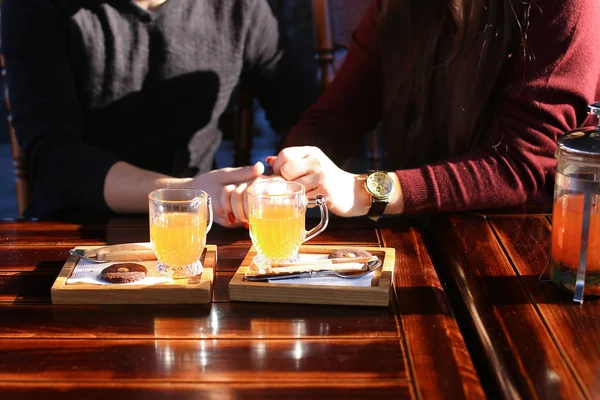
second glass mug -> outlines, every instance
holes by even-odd
[[[285,263],[298,261],[300,248],[303,243],[313,238],[325,230],[328,223],[328,211],[325,196],[317,195],[313,200],[306,197],[304,186],[300,183],[277,180],[270,180],[255,183],[248,188],[248,215],[251,239],[257,253],[253,261],[256,266],[262,269],[268,268],[275,263]],[[307,232],[305,228],[305,220],[307,205],[315,205],[319,207],[321,218],[320,223],[314,228]]]
[[[176,279],[194,276],[202,274],[203,268],[200,258],[206,245],[206,237],[212,226],[213,220],[213,214],[210,196],[202,190],[189,188],[164,188],[153,191],[149,195],[150,237],[153,249],[158,259],[156,270],[160,275]]]

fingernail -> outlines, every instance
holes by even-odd
[[[249,224],[246,222],[242,222],[243,227],[248,230],[249,230]]]
[[[235,216],[234,216],[233,212],[229,212],[227,215],[230,223],[233,224],[237,223],[236,222]]]
[[[272,165],[274,162],[276,158],[275,156],[268,156],[264,158],[265,162],[269,164],[270,165]]]

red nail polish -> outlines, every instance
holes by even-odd
[[[242,224],[245,229],[249,230],[249,224],[247,222],[243,222]]]
[[[227,214],[229,221],[232,225],[236,223],[236,220],[234,215],[233,212],[230,212]]]

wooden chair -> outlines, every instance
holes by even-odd
[[[8,94],[8,90],[5,85],[4,99],[8,115],[7,119],[9,138],[11,149],[11,154],[13,162],[13,169],[16,188],[17,205],[19,218],[23,218],[23,214],[25,209],[29,203],[31,192],[25,160],[24,153],[16,138],[15,132],[11,122],[12,118],[11,113],[11,109]],[[6,82],[6,72],[5,67],[4,58],[0,53],[0,68],[3,81]]]
[[[320,85],[322,92],[330,84],[341,65],[352,40],[352,33],[358,25],[368,6],[372,0],[312,0],[313,18],[314,18],[317,59],[320,67]],[[380,156],[378,148],[378,140],[376,130],[368,134],[368,151],[367,156],[370,169],[378,169],[380,165]]]
[[[24,153],[16,138],[15,131],[12,125],[12,121],[11,108],[8,95],[8,90],[6,84],[6,73],[4,56],[0,53],[0,62],[1,78],[4,83],[4,100],[7,112],[7,120],[9,139],[11,150],[11,154],[13,162],[13,169],[15,184],[18,212],[19,218],[23,219],[23,214],[25,209],[29,203],[31,194],[31,190],[28,178],[28,174],[25,162]],[[0,7],[3,1],[0,0]]]

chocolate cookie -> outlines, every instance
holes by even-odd
[[[346,258],[367,257],[372,257],[371,253],[367,251],[354,248],[345,248],[343,249],[339,249],[334,251],[329,254],[328,258]]]
[[[147,269],[143,265],[134,263],[116,263],[102,270],[101,277],[106,281],[112,283],[128,283],[137,281],[143,279],[147,273]]]

